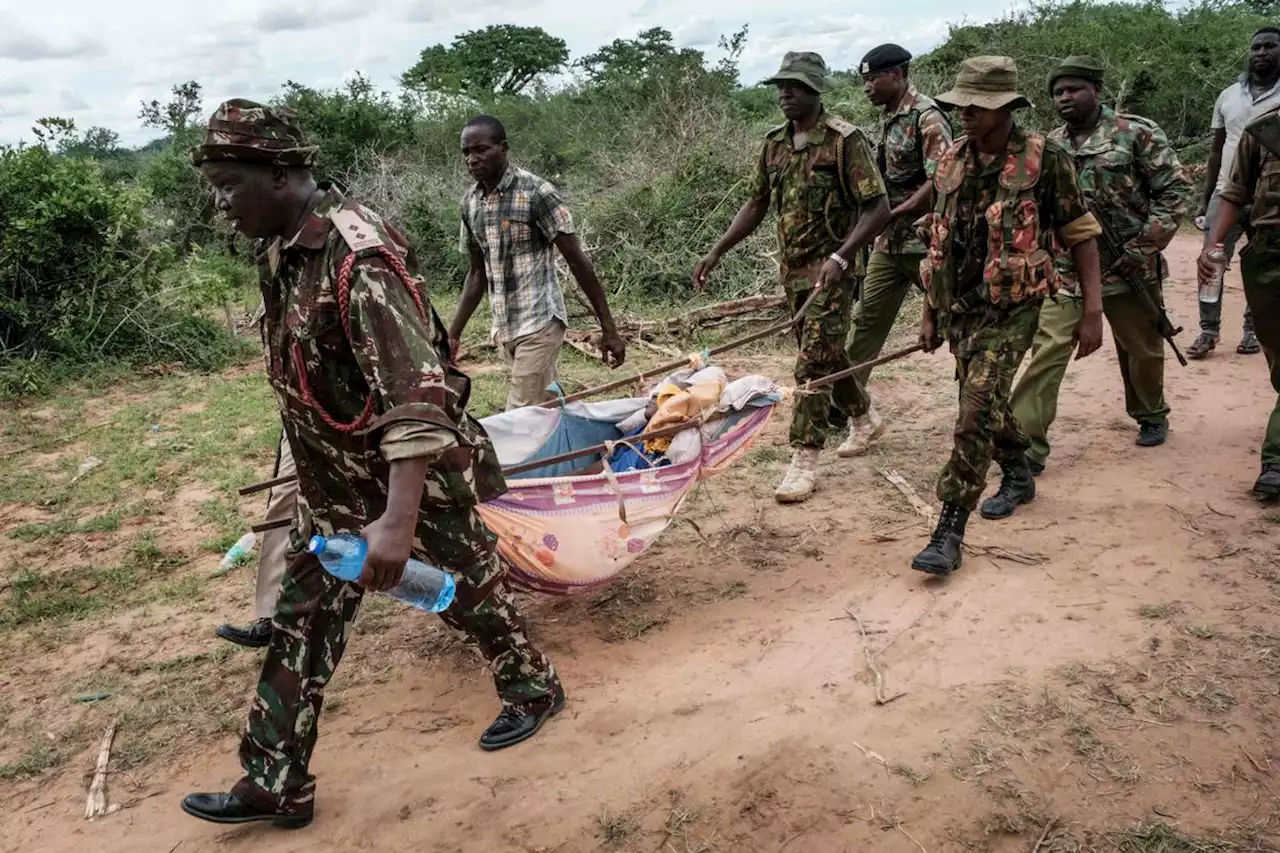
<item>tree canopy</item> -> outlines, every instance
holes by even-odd
[[[423,50],[417,62],[401,76],[401,84],[408,88],[437,92],[476,95],[511,95],[523,93],[538,77],[559,71],[568,62],[569,54],[565,41],[549,34],[541,28],[503,24],[461,33],[448,47],[438,44]]]

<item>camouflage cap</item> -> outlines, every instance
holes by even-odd
[[[274,107],[243,99],[233,99],[222,103],[209,119],[204,143],[192,151],[193,162],[198,166],[207,161],[235,161],[267,166],[294,167],[312,167],[319,149],[308,145],[297,123],[295,110],[285,107]]]
[[[1101,62],[1097,59],[1089,56],[1079,55],[1068,57],[1051,71],[1048,81],[1048,85],[1051,92],[1057,79],[1064,77],[1078,78],[1099,85],[1103,82],[1105,70]]]
[[[784,57],[779,71],[771,77],[763,81],[761,85],[774,85],[781,82],[799,82],[819,94],[828,92],[834,87],[824,58],[815,52],[787,52]]]
[[[933,98],[937,103],[948,109],[972,106],[988,109],[1018,109],[1032,106],[1030,101],[1018,93],[1016,64],[1013,59],[1003,56],[977,56],[966,60],[962,63],[954,84],[951,90]]]

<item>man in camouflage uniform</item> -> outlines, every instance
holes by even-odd
[[[852,304],[865,269],[864,250],[885,225],[889,212],[884,186],[865,135],[852,125],[824,111],[821,96],[833,86],[823,58],[815,53],[787,53],[777,74],[763,82],[777,86],[781,108],[788,121],[768,133],[757,164],[752,197],[743,205],[719,243],[694,267],[694,288],[702,288],[723,254],[751,234],[762,223],[772,204],[777,214],[782,283],[797,313],[816,287],[819,291],[798,330],[799,355],[794,374],[798,386],[850,367],[845,347]],[[866,415],[866,398],[853,376],[811,391],[798,387],[790,433],[793,455],[791,466],[774,495],[781,503],[807,500],[816,487],[819,453],[842,421]]]
[[[862,286],[847,353],[851,364],[861,364],[878,358],[911,286],[920,287],[920,266],[926,247],[915,232],[914,221],[926,211],[931,197],[930,181],[938,159],[952,142],[949,121],[934,101],[920,94],[907,79],[911,54],[896,44],[884,44],[866,53],[859,68],[868,100],[883,110],[877,165],[884,178],[890,209],[890,224],[876,239]],[[840,448],[841,455],[863,455],[883,430],[883,421],[868,398],[858,406],[868,413],[852,423],[849,440]],[[870,368],[856,374],[860,389],[865,390],[870,374]]]
[[[1221,242],[1239,222],[1243,210],[1247,210],[1248,224],[1254,233],[1240,255],[1240,268],[1246,298],[1269,369],[1272,387],[1280,396],[1280,176],[1280,108],[1274,108],[1248,123],[1241,136],[1228,178],[1220,192],[1220,208],[1210,227],[1208,247]],[[1280,501],[1280,399],[1279,395],[1267,426],[1261,449],[1261,473],[1253,487],[1253,497],[1262,503]],[[1207,280],[1215,272],[1206,247],[1198,260],[1198,270],[1201,280]]]
[[[506,491],[495,452],[481,426],[466,411],[469,379],[451,366],[445,329],[428,301],[408,243],[376,213],[315,182],[310,169],[317,149],[306,145],[292,111],[234,99],[217,109],[193,158],[214,190],[216,205],[242,234],[261,241],[260,279],[266,309],[262,330],[268,374],[280,408],[298,474],[299,493],[289,559],[261,678],[239,754],[246,774],[229,793],[188,795],[181,807],[196,817],[219,823],[267,821],[293,829],[311,822],[315,781],[308,771],[326,684],[339,663],[364,590],[386,590],[398,584],[409,556],[451,570],[458,580],[455,600],[441,617],[470,636],[491,664],[503,711],[481,738],[483,749],[497,749],[524,740],[563,705],[564,695],[551,664],[531,643],[511,598],[495,553],[496,540],[477,515],[475,506]],[[304,546],[311,534],[360,533],[369,545],[359,584],[345,583],[328,574]]]
[[[1159,303],[1164,262],[1160,253],[1176,234],[1194,187],[1161,129],[1147,118],[1119,114],[1099,101],[1104,68],[1095,58],[1079,56],[1068,58],[1052,72],[1048,85],[1058,113],[1067,122],[1048,136],[1073,155],[1081,189],[1095,214],[1125,255],[1115,258],[1102,242],[1103,311],[1113,331],[1128,414],[1140,425],[1136,445],[1149,448],[1165,443],[1169,409],[1163,393],[1164,345],[1157,321],[1137,290],[1142,287]],[[1046,434],[1055,417],[1060,387],[1072,354],[1074,330],[1082,314],[1081,296],[1070,256],[1058,254],[1057,263],[1062,289],[1055,299],[1044,305],[1027,367],[1013,392],[1012,409],[1031,444],[1028,454],[1031,473],[1041,474],[1050,449]],[[1029,482],[1015,484],[1015,494],[999,495],[983,504],[982,513],[986,518],[1003,518],[1013,513],[1019,495],[1032,489]]]
[[[964,61],[951,91],[935,98],[944,108],[958,110],[965,134],[941,157],[933,178],[934,206],[928,217],[930,243],[921,271],[927,298],[920,337],[927,350],[936,349],[945,337],[956,360],[959,406],[951,458],[940,474],[937,493],[944,506],[928,546],[913,559],[912,568],[945,577],[959,567],[966,523],[985,486],[986,473],[994,456],[1004,472],[1003,491],[1012,480],[1030,480],[1026,464],[1027,439],[1010,411],[1009,396],[1016,368],[1033,340],[1043,299],[1056,291],[1055,253],[1069,249],[1083,289],[1084,313],[1075,333],[1080,358],[1096,350],[1101,344],[1101,299],[1097,247],[1098,223],[1085,207],[1070,156],[1057,144],[1014,124],[1013,111],[1030,105],[1018,92],[1016,65],[1006,56],[980,56]]]

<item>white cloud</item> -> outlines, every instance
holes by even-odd
[[[194,8],[171,0],[60,0],[53,9],[29,6],[8,14],[0,38],[0,144],[28,137],[31,124],[40,116],[75,113],[77,126],[101,125],[115,129],[126,143],[141,144],[152,136],[136,119],[141,100],[166,99],[171,86],[194,78],[204,86],[206,114],[226,97],[268,98],[289,78],[316,87],[339,86],[352,69],[359,69],[382,88],[395,89],[397,76],[429,45],[449,42],[460,32],[502,22],[541,27],[565,40],[577,58],[616,38],[629,38],[647,27],[667,27],[681,45],[707,50],[714,58],[717,38],[749,23],[750,33],[740,64],[744,82],[761,79],[774,71],[786,50],[818,50],[833,68],[852,68],[870,46],[893,40],[918,54],[946,36],[945,20],[959,13],[942,0],[904,0],[890,7],[864,5],[862,13],[833,14],[827,0],[793,0],[784,9],[771,0],[705,0],[695,7],[675,0],[625,0],[608,7],[586,0],[497,0],[483,4],[457,4],[442,0],[234,0]],[[965,7],[968,17],[986,19],[1002,11],[1007,0],[980,0]]]

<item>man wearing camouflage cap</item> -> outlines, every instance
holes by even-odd
[[[920,285],[919,271],[926,247],[915,232],[914,221],[926,212],[932,193],[930,181],[938,160],[953,141],[947,118],[935,102],[917,91],[908,78],[911,54],[897,44],[880,45],[867,53],[859,66],[864,92],[872,104],[882,109],[880,141],[877,150],[877,165],[886,185],[891,221],[875,242],[861,289],[847,352],[851,365],[874,361],[880,354],[908,291]],[[868,414],[852,423],[849,441],[840,449],[843,455],[862,455],[883,430],[883,421],[867,396],[862,406]],[[870,374],[869,368],[855,375],[864,394]]]
[[[786,54],[778,73],[763,83],[777,86],[779,103],[787,122],[769,131],[756,165],[751,197],[741,208],[721,240],[693,269],[694,288],[702,288],[723,255],[758,228],[772,205],[777,213],[781,279],[794,312],[802,309],[814,289],[819,290],[798,330],[799,355],[794,374],[798,385],[833,374],[850,366],[845,348],[853,300],[865,271],[864,249],[883,228],[890,215],[884,185],[865,135],[851,124],[823,110],[822,94],[832,89],[826,63],[816,52],[792,53]],[[791,466],[774,494],[779,502],[805,501],[816,488],[820,451],[844,420],[864,418],[868,401],[852,375],[830,386],[797,394],[789,438],[794,451]]]
[[[1136,445],[1150,448],[1166,442],[1169,409],[1163,393],[1164,347],[1156,315],[1149,309],[1140,290],[1145,290],[1154,305],[1162,303],[1161,284],[1166,265],[1160,253],[1171,242],[1185,214],[1194,187],[1162,130],[1150,119],[1116,112],[1099,101],[1104,70],[1098,59],[1074,55],[1052,71],[1048,88],[1064,124],[1048,135],[1073,156],[1081,189],[1103,232],[1100,242],[1103,309],[1113,331],[1128,413],[1139,425]],[[1028,364],[1012,395],[1013,412],[1030,441],[1029,466],[1033,475],[1042,472],[1050,449],[1046,434],[1056,415],[1059,391],[1071,356],[1073,333],[1083,311],[1076,274],[1070,257],[1060,253],[1056,261],[1062,289],[1054,301],[1044,304]],[[996,519],[1013,513],[1017,503],[1006,494],[984,503],[983,516]]]
[[[315,182],[310,170],[317,150],[305,144],[292,111],[235,99],[222,105],[210,120],[205,141],[193,158],[213,188],[216,205],[242,234],[260,241],[260,280],[265,307],[262,331],[269,380],[275,392],[298,474],[298,508],[292,529],[290,555],[257,694],[239,752],[246,775],[228,793],[190,794],[181,805],[191,815],[220,824],[268,821],[285,828],[305,827],[312,820],[315,779],[308,771],[325,687],[337,666],[365,589],[386,590],[398,584],[409,556],[449,569],[458,578],[455,600],[441,615],[449,626],[465,631],[489,660],[504,709],[480,740],[482,749],[498,749],[524,740],[564,704],[563,692],[551,664],[530,642],[505,584],[493,537],[474,507],[505,492],[505,482],[488,436],[467,412],[468,378],[451,366],[446,331],[427,298],[407,241],[374,212]],[[304,546],[313,533],[329,535],[339,532],[360,534],[369,547],[359,584],[345,583],[328,574]]]
[[[1083,292],[1083,316],[1076,328],[1077,359],[1101,346],[1101,301],[1097,246],[1098,224],[1085,205],[1070,157],[1057,143],[1015,124],[1012,112],[1031,104],[1018,92],[1016,66],[1008,56],[980,56],[963,61],[952,90],[935,98],[946,109],[958,111],[964,133],[941,158],[933,177],[933,210],[927,217],[930,244],[920,272],[927,296],[920,339],[930,352],[946,339],[955,358],[960,393],[952,456],[940,474],[937,493],[943,507],[928,546],[913,559],[912,568],[943,577],[958,569],[968,515],[978,504],[993,457],[1004,473],[999,495],[1030,479],[1026,458],[1028,440],[1010,411],[1009,392],[1019,363],[1032,342],[1043,300],[1057,291],[1055,256],[1063,245],[1070,252]]]

